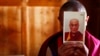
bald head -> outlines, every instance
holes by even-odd
[[[71,19],[69,24],[70,30],[72,33],[76,33],[78,31],[79,25],[79,20],[77,19]]]
[[[72,11],[81,12],[85,12],[86,16],[87,15],[85,7],[78,1],[76,0],[70,0],[68,1],[64,4],[63,5],[60,9],[59,16],[59,18],[58,18],[62,26],[63,26],[63,22],[64,16],[63,18],[64,14],[64,11]],[[66,16],[67,16],[67,15],[66,14]]]
[[[74,23],[79,25],[79,20],[77,19],[71,19],[70,22],[71,25],[73,23],[74,25]]]

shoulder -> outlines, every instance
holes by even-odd
[[[86,35],[90,41],[91,41],[96,44],[100,44],[100,40],[95,37],[87,31],[86,30]]]
[[[59,32],[58,32],[49,37],[49,38],[54,39],[60,37],[58,36],[63,36],[63,32],[61,31]]]
[[[48,38],[45,42],[47,42],[49,44],[56,42],[59,38],[62,38],[59,36],[63,36],[63,32],[61,31],[59,32],[58,32],[54,34],[49,37]]]
[[[90,56],[92,55],[93,56],[99,56],[100,50],[100,40],[96,38],[88,32],[86,32],[86,42],[88,49],[89,47],[89,52]]]
[[[46,56],[46,52],[48,47],[50,47],[50,48],[54,53],[55,54],[57,53],[56,49],[57,51],[57,43],[56,42],[60,35],[61,37],[63,34],[63,32],[58,32],[56,33],[55,34],[51,36],[45,41],[44,42],[41,47],[39,53],[39,55],[37,56]],[[54,55],[56,56],[58,55]]]

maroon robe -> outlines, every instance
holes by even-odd
[[[58,49],[63,43],[63,32],[61,32],[63,31],[59,32],[49,37],[43,44],[40,49],[39,54],[38,56],[46,56],[47,48],[49,47],[52,52],[52,55],[54,56],[58,56]],[[100,41],[93,36],[88,32],[86,30],[85,35],[85,43],[87,47],[89,50],[89,55],[87,56],[100,56]]]
[[[79,32],[74,33],[70,32],[65,32],[65,40],[68,41],[82,41],[83,40],[83,36],[81,32],[77,31]],[[70,37],[70,39],[67,38]],[[70,35],[70,36],[69,37],[69,35]]]
[[[88,32],[86,30],[85,37],[85,43],[87,47],[89,50],[89,55],[87,56],[100,56],[100,40],[97,39]],[[58,47],[60,47],[63,43],[62,44],[63,40],[62,42],[62,37],[61,35],[58,39]]]

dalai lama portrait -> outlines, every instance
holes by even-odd
[[[69,23],[70,32],[65,32],[65,41],[82,41],[83,39],[83,34],[78,30],[79,28],[79,20],[75,18],[74,18],[70,20]]]

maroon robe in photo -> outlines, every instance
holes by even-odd
[[[83,40],[83,36],[81,32],[77,31],[79,32],[74,33],[70,32],[65,32],[65,40],[68,41],[82,41]]]

